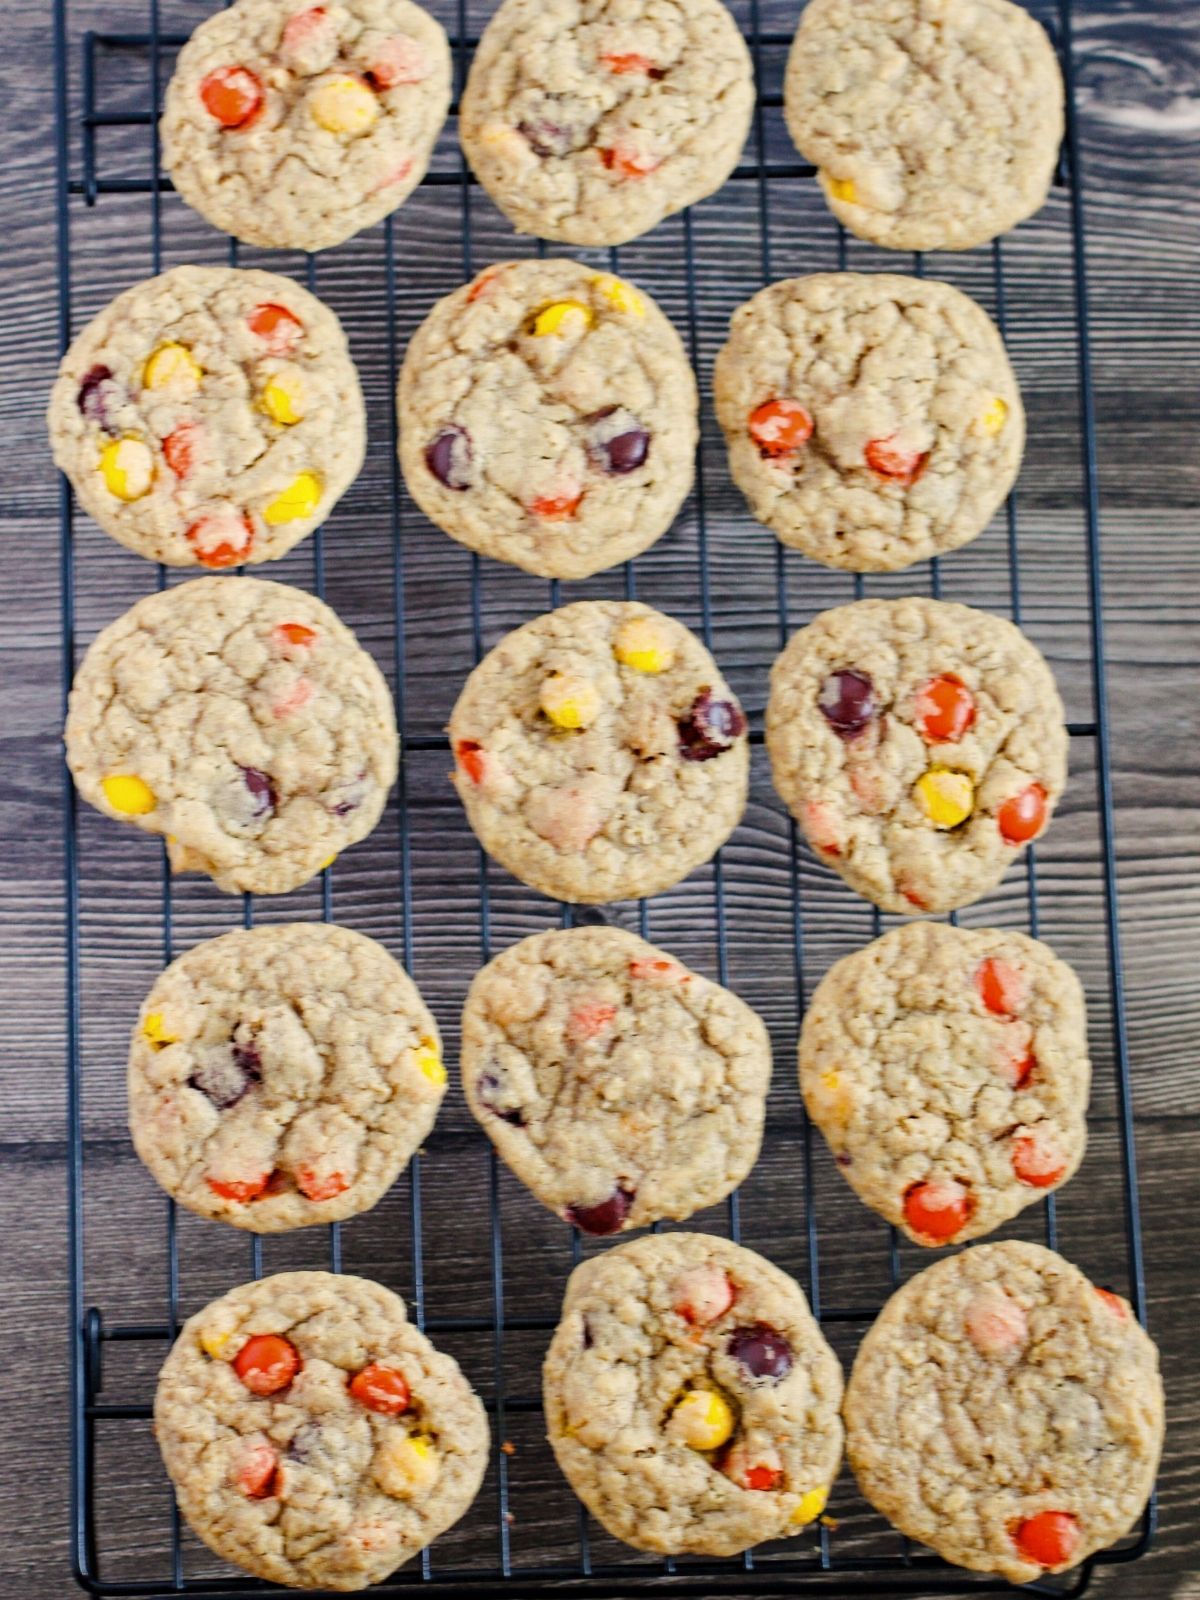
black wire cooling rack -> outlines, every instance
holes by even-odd
[[[438,1008],[447,1038],[472,969],[498,946],[553,919],[626,920],[732,983],[769,1018],[779,1062],[761,1166],[718,1214],[690,1223],[744,1238],[794,1270],[844,1361],[892,1287],[926,1260],[850,1198],[805,1124],[789,1062],[806,993],[829,958],[879,932],[883,921],[808,856],[769,788],[759,751],[748,819],[716,861],[668,896],[602,913],[553,907],[487,864],[446,795],[444,718],[464,672],[507,627],[560,601],[560,585],[543,586],[452,547],[406,500],[396,463],[394,389],[402,343],[433,300],[490,260],[541,247],[514,238],[474,185],[453,140],[453,117],[422,188],[381,228],[297,267],[310,288],[349,303],[351,341],[368,382],[373,434],[361,511],[352,490],[332,523],[277,570],[325,596],[327,570],[361,547],[331,599],[390,667],[405,750],[396,801],[374,838],[337,867],[339,915],[389,942]],[[1043,214],[1003,242],[936,264],[989,306],[1011,345],[1031,417],[1047,437],[1041,469],[1036,425],[1017,501],[973,547],[871,586],[871,593],[952,592],[1047,633],[1072,720],[1072,786],[1048,839],[971,918],[1060,935],[1087,980],[1098,1075],[1087,1176],[1019,1221],[1055,1245],[1074,1192],[1088,1185],[1092,1211],[1070,1243],[1100,1277],[1119,1277],[1141,1318],[1144,1295],[1116,890],[1087,279],[1069,0],[1034,1],[1060,52],[1069,119],[1055,190]],[[537,1372],[569,1267],[594,1248],[526,1197],[452,1095],[428,1144],[396,1191],[364,1220],[288,1238],[286,1265],[354,1265],[401,1288],[416,1321],[459,1357],[492,1413],[494,1456],[483,1493],[463,1523],[381,1587],[383,1592],[564,1594],[964,1593],[1009,1587],[950,1567],[884,1526],[841,1475],[826,1520],[798,1538],[730,1560],[653,1560],[619,1545],[587,1518],[556,1473],[542,1437]],[[252,1273],[281,1246],[187,1218],[144,1181],[128,1214],[128,1272],[94,1266],[96,1239],[113,1194],[104,1172],[123,1136],[111,1117],[127,1028],[152,972],[200,936],[260,917],[334,914],[334,876],[265,909],[198,885],[173,885],[160,857],[145,888],[149,842],[80,812],[64,768],[73,1561],[79,1583],[102,1596],[281,1594],[216,1562],[182,1527],[149,1437],[153,1377],[183,1315]],[[171,0],[54,0],[60,348],[109,295],[179,259],[248,259],[185,211],[160,171],[156,114],[176,50],[210,5]],[[798,8],[794,0],[734,0],[755,60],[760,96],[745,160],[720,195],[605,260],[646,284],[678,322],[704,385],[731,308],[771,278],[834,265],[906,270],[909,262],[846,239],[782,131],[780,79]],[[575,593],[651,594],[711,641],[751,714],[751,741],[759,747],[766,666],[801,619],[864,592],[864,580],[817,570],[752,523],[728,482],[722,446],[707,409],[695,491],[675,530],[650,553]],[[64,697],[83,641],[146,588],[149,568],[79,523],[64,479],[60,502]],[[1096,1565],[1136,1560],[1152,1539],[1153,1501],[1134,1535],[1038,1593],[1081,1595]],[[453,37],[460,84],[482,21],[464,0],[432,3]],[[290,271],[296,258],[257,254],[263,265]],[[464,1242],[460,1212],[479,1215]]]

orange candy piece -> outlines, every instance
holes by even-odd
[[[278,1334],[253,1335],[242,1348],[232,1363],[235,1372],[246,1387],[256,1395],[265,1396],[279,1392],[290,1384],[302,1366],[299,1353],[289,1340]]]
[[[864,452],[867,466],[878,475],[893,480],[906,487],[915,483],[924,471],[929,459],[929,452],[919,452],[900,444],[894,436],[885,439],[868,441]]]
[[[633,178],[643,177],[654,171],[661,164],[657,158],[623,147],[618,147],[600,149],[601,160],[606,169],[617,171],[623,176]]]
[[[378,1363],[371,1363],[356,1374],[349,1382],[349,1392],[363,1406],[382,1415],[399,1415],[407,1409],[411,1398],[409,1387],[401,1372]]]
[[[247,320],[251,333],[264,341],[270,351],[275,354],[285,354],[293,348],[303,333],[303,326],[299,319],[285,307],[275,303],[263,303],[254,308]]]
[[[597,1000],[583,1000],[570,1013],[565,1031],[569,1040],[578,1043],[597,1037],[612,1025],[617,1015],[617,1006]]]
[[[953,1238],[968,1222],[974,1208],[968,1189],[956,1180],[930,1180],[912,1185],[905,1193],[903,1205],[905,1218],[912,1231],[927,1242],[941,1244]]]
[[[303,1194],[312,1201],[319,1202],[329,1200],[346,1191],[349,1186],[348,1180],[340,1173],[334,1173],[321,1179],[309,1168],[302,1167],[297,1171],[296,1178],[297,1184]]]
[[[566,492],[562,494],[539,497],[530,504],[529,509],[531,513],[546,520],[564,520],[573,516],[583,498],[582,490]]]
[[[1001,1017],[1012,1017],[1018,1014],[1026,999],[1027,989],[1023,975],[1016,967],[1000,958],[988,957],[981,962],[975,976],[976,985],[982,1001],[988,1011]]]
[[[1046,1568],[1060,1567],[1069,1562],[1079,1542],[1080,1534],[1078,1519],[1070,1513],[1054,1511],[1043,1511],[1019,1523],[1010,1531],[1018,1552],[1029,1561]]]
[[[637,53],[613,53],[602,55],[600,59],[606,68],[615,75],[643,74],[659,78],[663,77],[663,72],[649,58]]]
[[[219,1197],[241,1203],[247,1203],[257,1198],[266,1191],[271,1177],[271,1173],[265,1173],[262,1177],[248,1180],[220,1180],[210,1176],[206,1177],[206,1183]]]
[[[402,84],[414,84],[424,80],[429,74],[429,65],[424,52],[417,41],[404,34],[395,34],[383,39],[364,75],[375,89],[385,91]]]
[[[915,709],[923,736],[930,743],[957,742],[970,729],[976,718],[975,702],[970,690],[954,675],[943,675],[931,679],[918,693],[915,700]]]
[[[1013,1140],[1011,1157],[1014,1173],[1020,1181],[1034,1188],[1048,1188],[1058,1182],[1066,1172],[1066,1164],[1057,1146],[1049,1136],[1022,1135]]]
[[[787,456],[801,447],[812,436],[814,425],[811,415],[799,402],[792,399],[782,398],[769,400],[760,405],[749,415],[749,433],[764,456],[771,459]]]
[[[278,1492],[277,1474],[278,1470],[278,1456],[273,1448],[265,1439],[251,1445],[245,1454],[235,1476],[235,1482],[238,1489],[249,1498],[255,1499],[266,1498]]]
[[[185,536],[194,549],[199,562],[208,568],[221,569],[238,564],[246,559],[253,545],[254,529],[249,517],[244,513],[239,517],[233,512],[215,512],[203,515],[187,528]]]
[[[1120,1297],[1112,1291],[1095,1285],[1095,1292],[1105,1305],[1109,1312],[1119,1320],[1127,1320],[1129,1313],[1127,1305]]]
[[[477,785],[483,784],[486,768],[482,747],[478,742],[469,740],[460,740],[455,747],[454,753],[456,761],[468,778]]]
[[[263,103],[262,87],[257,77],[246,68],[239,66],[228,66],[215,69],[202,80],[199,89],[201,99],[207,111],[223,127],[231,130],[245,127],[256,117]]]
[[[1023,844],[1034,838],[1042,831],[1047,818],[1048,798],[1045,789],[1036,781],[1002,803],[996,814],[999,830],[1005,842],[1014,845]]]
[[[181,480],[186,479],[196,465],[199,443],[199,428],[194,424],[184,422],[163,440],[162,445],[164,456],[171,471]]]
[[[309,648],[315,643],[317,636],[316,630],[304,624],[292,622],[286,622],[278,625],[273,631],[274,640],[280,647]]]

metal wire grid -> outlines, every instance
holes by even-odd
[[[100,1572],[95,1511],[95,1427],[99,1421],[148,1418],[150,1404],[114,1405],[98,1402],[104,1343],[172,1341],[178,1328],[180,1292],[176,1205],[167,1201],[167,1317],[164,1324],[105,1324],[99,1310],[85,1307],[81,1085],[80,905],[75,792],[64,764],[63,791],[67,987],[73,1567],[80,1585],[99,1596],[239,1595],[269,1591],[257,1579],[184,1578],[179,1513],[171,1501],[171,1576],[165,1580],[106,1580]],[[786,1587],[800,1592],[854,1594],[1003,1590],[1009,1585],[952,1569],[899,1539],[894,1557],[841,1556],[823,1525],[807,1554],[722,1561],[596,1563],[590,1553],[587,1514],[579,1507],[576,1563],[516,1564],[509,1545],[509,1457],[497,1451],[497,1560],[493,1569],[436,1567],[429,1550],[377,1591],[401,1593],[425,1583],[448,1595],[480,1594],[502,1582],[525,1594],[605,1594],[616,1580],[622,1593],[749,1594]],[[148,195],[154,272],[162,268],[161,194],[172,187],[160,171],[156,108],[161,104],[161,52],[185,41],[160,29],[158,0],[151,0],[145,33],[86,34],[82,41],[81,177],[71,173],[68,0],[54,0],[60,350],[65,350],[72,333],[71,203],[80,196],[89,207],[108,192]],[[1098,490],[1083,209],[1075,111],[1071,0],[1055,0],[1057,44],[1067,88],[1067,132],[1056,182],[1069,193],[1094,719],[1069,725],[1072,736],[1095,742],[1104,920],[1119,1124],[1128,1280],[1135,1313],[1144,1320],[1144,1284],[1118,914],[1101,587]],[[488,1146],[492,1314],[484,1317],[429,1317],[426,1307],[420,1161],[410,1165],[412,1315],[429,1333],[473,1331],[492,1335],[494,1437],[504,1439],[506,1413],[540,1409],[537,1401],[505,1394],[505,1330],[551,1331],[555,1319],[506,1315],[497,1156]],[[780,98],[760,93],[750,148],[754,155],[733,177],[757,185],[761,280],[771,282],[770,183],[813,176],[811,165],[768,159],[762,109]],[[406,734],[405,597],[399,465],[393,448],[390,467],[397,718],[406,751],[440,748],[444,738]],[[96,110],[97,51],[141,50],[148,56],[150,104],[146,110]],[[803,1124],[803,1175],[810,1303],[821,1322],[867,1324],[878,1306],[827,1306],[822,1300],[810,1126]],[[65,477],[60,483],[63,711],[75,661],[75,582],[72,497]],[[150,131],[145,175],[103,179],[97,174],[96,129],[107,126],[144,126]],[[1132,1541],[1093,1557],[1066,1582],[1031,1584],[1032,1592],[1075,1596],[1087,1589],[1094,1565],[1134,1561],[1149,1547],[1156,1517],[1153,1498]],[[413,949],[411,818],[403,758],[398,779],[402,957],[411,969]],[[388,373],[391,439],[396,435],[397,266],[393,217],[385,221]],[[700,451],[695,492],[702,634],[711,642],[712,616],[704,453]],[[804,936],[797,827],[789,822],[793,967],[798,1013],[804,1005]],[[461,262],[464,278],[473,274],[469,170],[461,159],[458,172],[432,171],[424,184],[461,190]],[[685,212],[686,340],[695,365],[698,351],[696,273],[692,216]],[[1012,618],[1023,620],[1016,494],[1005,510]],[[728,982],[724,873],[719,853],[712,873],[718,980]],[[763,49],[790,44],[790,36],[760,27],[760,0],[750,0],[748,40],[761,84]],[[479,556],[471,555],[471,625],[475,660],[483,654],[484,621]],[[774,543],[779,646],[790,636],[785,549]],[[487,858],[479,849],[480,960],[492,955]],[[459,88],[475,41],[467,31],[467,0],[458,0],[455,57]],[[173,956],[171,880],[164,852],[161,899],[163,963]],[[1003,243],[992,244],[993,285],[998,325],[1007,333]],[[1036,937],[1039,921],[1036,850],[1026,852],[1029,929]],[[320,529],[312,537],[312,587],[324,595],[324,544]],[[336,1223],[327,1230],[330,1270],[342,1269],[341,1233]],[[333,872],[322,874],[322,915],[333,918]],[[1045,1241],[1057,1243],[1054,1196],[1044,1202]],[[889,1271],[893,1288],[900,1282],[899,1243],[890,1230]],[[727,1201],[730,1235],[741,1235],[737,1193]],[[262,1239],[250,1240],[250,1271],[262,1276]],[[625,596],[636,595],[636,563],[624,566]],[[596,915],[562,906],[564,927]],[[937,558],[928,564],[930,593],[941,594]],[[317,263],[310,255],[305,269],[309,289],[316,287]],[[846,236],[838,226],[838,266],[846,265]],[[243,924],[253,925],[253,900],[245,896]],[[572,1229],[572,1264],[580,1259],[580,1236]],[[559,584],[549,583],[550,605],[559,604]],[[229,241],[229,262],[238,263],[238,242]],[[640,902],[639,922],[646,933],[646,901]]]

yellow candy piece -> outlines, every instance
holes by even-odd
[[[131,775],[111,775],[102,779],[101,786],[104,797],[113,809],[126,815],[144,815],[152,812],[156,805],[155,795],[148,785],[139,777]]]
[[[228,1342],[231,1336],[230,1332],[223,1332],[215,1330],[205,1330],[200,1333],[200,1344],[205,1353],[213,1359],[218,1359]]]
[[[958,825],[970,816],[973,808],[974,784],[969,775],[942,767],[932,767],[916,783],[917,796],[927,816],[939,828],[949,829]]]
[[[560,335],[573,336],[583,332],[591,325],[594,319],[590,309],[578,301],[568,300],[551,304],[538,313],[534,319],[532,329],[535,336]]]
[[[174,342],[168,342],[157,347],[146,362],[143,371],[143,383],[146,388],[153,390],[174,386],[181,390],[195,390],[199,385],[204,372],[184,345]]]
[[[145,1019],[142,1030],[145,1036],[156,1046],[162,1047],[178,1041],[178,1036],[170,1033],[166,1030],[163,1015],[159,1013],[150,1013]]]
[[[539,695],[539,704],[546,716],[558,727],[571,730],[588,728],[598,715],[602,704],[599,692],[587,679],[556,672],[543,682]]]
[[[823,1511],[828,1501],[829,1491],[828,1487],[822,1486],[807,1492],[803,1495],[791,1518],[792,1523],[803,1526],[815,1520]]]
[[[334,864],[337,858],[337,854],[335,853],[326,858],[320,865],[318,870],[326,870]]]
[[[616,311],[630,314],[639,318],[645,317],[646,308],[645,300],[632,284],[611,274],[604,274],[596,277],[593,281],[598,290]]]
[[[349,75],[330,76],[312,92],[309,101],[311,115],[319,126],[330,132],[353,135],[364,133],[374,124],[379,112],[378,100],[367,84]]]
[[[712,1390],[696,1389],[685,1393],[675,1407],[668,1424],[668,1430],[673,1436],[691,1448],[700,1451],[715,1450],[727,1441],[733,1432],[734,1420],[731,1408],[720,1394]]]
[[[857,191],[853,180],[827,177],[827,187],[829,196],[834,199],[849,204],[857,203]]]
[[[283,425],[294,425],[301,420],[305,412],[306,395],[302,381],[297,373],[277,373],[268,381],[262,393],[260,403],[262,410],[275,421]]]
[[[319,503],[322,491],[321,480],[313,474],[305,472],[298,475],[292,483],[267,505],[262,514],[265,522],[272,527],[311,516]]]
[[[1002,431],[1007,419],[1009,408],[1006,402],[998,396],[993,398],[981,415],[979,421],[980,427],[984,433],[992,437],[996,436]]]
[[[669,631],[659,618],[652,616],[638,616],[630,619],[621,625],[615,636],[613,646],[614,654],[620,663],[642,672],[655,674],[669,669],[674,662],[675,652]]]
[[[378,1448],[373,1464],[373,1472],[376,1480],[385,1493],[394,1498],[407,1498],[424,1492],[431,1488],[439,1473],[439,1462],[436,1450],[428,1439],[417,1435],[402,1435],[397,1438],[385,1439]]]
[[[139,499],[149,491],[153,477],[153,457],[147,445],[139,439],[128,436],[111,442],[104,447],[99,459],[99,469],[109,492],[117,498],[129,502]]]
[[[447,1072],[442,1060],[440,1046],[436,1040],[427,1037],[422,1039],[420,1044],[413,1053],[414,1063],[426,1078],[436,1085],[444,1084],[447,1080]]]

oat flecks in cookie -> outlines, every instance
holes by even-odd
[[[765,732],[775,786],[819,855],[853,887],[885,910],[910,914],[943,911],[970,904],[995,885],[1023,846],[1044,830],[1065,785],[1067,745],[1063,708],[1049,667],[1032,643],[1007,620],[962,605],[920,598],[866,600],[822,613],[794,636],[773,666]]]
[[[864,1495],[902,1531],[958,1565],[1025,1583],[1077,1564],[1128,1532],[1152,1488],[1163,1435],[1163,1398],[1156,1349],[1121,1297],[1096,1287],[1061,1256],[1034,1244],[1006,1241],[978,1246],[930,1266],[893,1295],[860,1347],[846,1393],[847,1454]]]
[[[455,1362],[408,1322],[402,1299],[363,1277],[294,1271],[240,1286],[187,1320],[161,1372],[155,1403],[155,1431],[182,1512],[197,1535],[218,1554],[269,1582],[353,1591],[381,1580],[456,1522],[473,1502],[488,1461],[488,1428],[483,1407]]]
[[[397,771],[398,741],[390,692],[376,664],[329,607],[304,591],[248,577],[203,578],[145,597],[95,638],[74,680],[65,735],[68,762],[81,796],[109,816],[166,837],[174,870],[207,872],[226,892],[284,893],[309,879],[345,848],[367,836],[378,820]]]
[[[746,1176],[758,1154],[771,1067],[770,1045],[762,1021],[738,996],[690,971],[665,952],[619,928],[591,927],[534,934],[497,957],[474,978],[463,1015],[462,1077],[469,1104],[509,1166],[543,1203],[587,1232],[604,1233],[642,1227],[662,1218],[681,1220],[725,1197]]]
[[[299,923],[232,932],[197,946],[171,964],[149,991],[132,1036],[128,1073],[131,1133],[139,1155],[166,1190],[189,1210],[254,1231],[273,1232],[346,1218],[369,1208],[386,1192],[432,1127],[446,1083],[437,1025],[407,974],[380,944],[348,928]]]
[[[999,332],[981,307],[949,284],[892,274],[814,274],[772,284],[735,312],[713,376],[716,406],[729,451],[731,471],[755,515],[785,543],[830,566],[862,571],[893,570],[963,545],[982,531],[1014,483],[1024,447],[1025,421],[1020,396]]]
[[[754,104],[753,70],[747,46],[726,7],[713,0],[505,0],[485,30],[472,65],[462,103],[460,133],[464,150],[483,187],[519,231],[580,245],[617,245],[641,235],[667,216],[716,191],[734,169],[747,135]]]
[[[422,509],[445,531],[471,548],[541,576],[578,579],[640,554],[666,530],[692,485],[698,427],[696,382],[676,331],[649,296],[622,278],[568,260],[531,260],[494,265],[437,304],[409,344],[399,384],[400,456],[408,488]]]
[[[733,1554],[769,1539],[799,1534],[821,1514],[840,1464],[842,1373],[795,1282],[764,1258],[725,1239],[689,1232],[671,1232],[630,1241],[576,1267],[569,1280],[561,1319],[543,1368],[547,1431],[559,1465],[584,1504],[612,1534],[637,1548],[663,1553]]]
[[[168,565],[219,568],[278,559],[322,522],[358,474],[365,451],[365,413],[358,379],[339,320],[322,302],[286,277],[258,270],[183,265],[120,294],[74,341],[61,364],[47,418],[56,462],[67,474],[83,506],[112,537],[140,554]]]
[[[1017,933],[921,922],[898,928],[838,962],[820,982],[805,1015],[799,1050],[800,1083],[808,1112],[822,1131],[843,1175],[863,1201],[922,1245],[941,1245],[981,1236],[1070,1178],[1083,1158],[1090,1073],[1083,995],[1076,975],[1046,945]]]
[[[306,5],[303,0],[239,0],[201,24],[181,52],[167,92],[160,126],[164,164],[181,196],[218,228],[254,245],[315,251],[333,246],[393,212],[420,182],[450,103],[451,67],[448,43],[441,25],[411,0],[331,0],[328,4]]]
[[[1023,7],[1006,0],[810,0],[801,17],[785,78],[785,114],[791,136],[803,155],[815,164],[826,200],[836,217],[855,233],[875,243],[901,250],[965,249],[1002,234],[1039,209],[1048,193],[1064,128],[1064,83],[1046,30]]]
[[[748,785],[749,755],[745,716],[706,648],[684,625],[637,602],[591,601],[570,605],[531,621],[506,636],[471,673],[454,709],[449,730],[455,762],[454,781],[472,826],[488,852],[510,871],[544,893],[569,901],[602,902],[659,892],[711,857],[742,817]],[[560,695],[589,714],[554,716]]]

